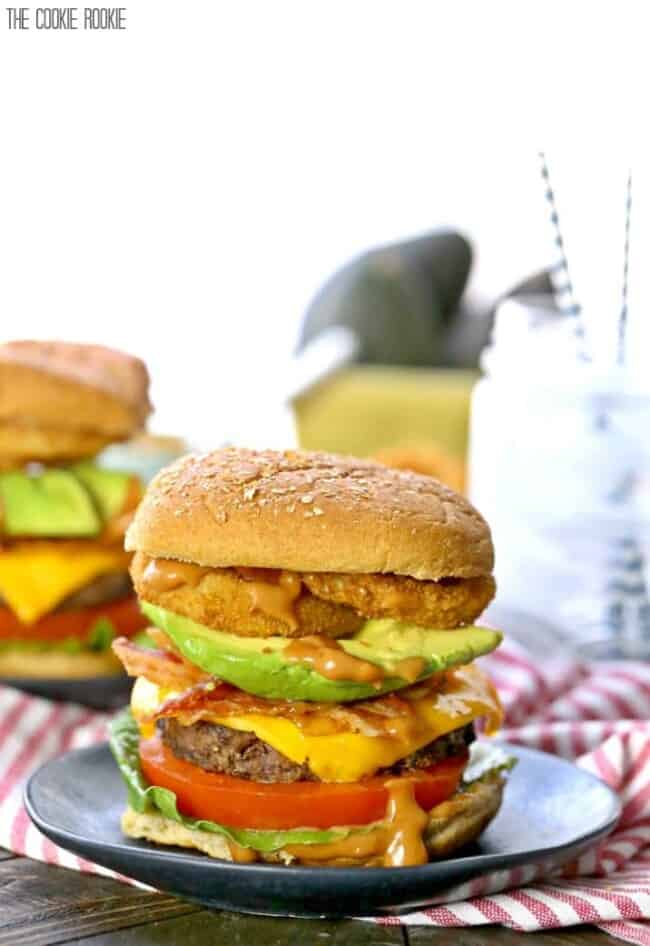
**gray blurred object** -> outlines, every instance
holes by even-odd
[[[536,273],[519,283],[506,293],[504,297],[519,296],[537,296],[548,297],[547,305],[555,307],[553,295],[553,287],[549,271],[543,270]]]
[[[462,326],[456,325],[460,302],[468,280],[472,261],[471,245],[458,232],[441,230],[406,241],[370,250],[339,269],[319,291],[305,314],[299,345],[300,349],[327,329],[336,326],[344,326],[352,330],[359,341],[358,361],[362,363],[403,366],[447,366],[451,359],[460,366],[475,366],[483,336],[464,348]]]

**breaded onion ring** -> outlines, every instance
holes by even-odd
[[[159,590],[147,580],[146,569],[151,559],[139,552],[134,556],[131,573],[138,596],[144,600],[214,629],[245,636],[265,637],[274,636],[296,637],[321,634],[334,638],[352,634],[362,626],[365,619],[350,606],[321,600],[313,595],[303,586],[297,598],[290,604],[290,613],[294,619],[289,623],[255,606],[251,593],[252,583],[241,577],[234,568],[212,569],[195,585],[188,584],[166,591]]]
[[[309,573],[302,575],[302,580],[312,593],[323,600],[354,607],[357,612],[367,618],[394,618],[404,621],[410,621],[424,627],[453,628],[472,623],[483,611],[495,594],[495,582],[492,576],[463,579],[445,579],[438,581],[419,581],[410,577],[375,574],[364,575],[327,573]]]

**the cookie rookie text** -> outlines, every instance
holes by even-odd
[[[6,7],[6,23],[9,30],[28,30],[32,29],[50,31],[94,30],[106,31],[126,30],[126,7],[39,7],[35,8],[25,7]]]

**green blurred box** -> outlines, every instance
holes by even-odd
[[[320,449],[365,456],[385,447],[411,443],[432,443],[441,447],[454,457],[465,458],[467,447],[470,395],[478,374],[473,371],[438,368],[412,368],[359,365],[342,371],[301,398],[297,405],[297,423],[300,446],[310,449]]]

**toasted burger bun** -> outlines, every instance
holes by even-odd
[[[39,460],[69,459],[95,452],[109,442],[125,439],[141,429],[151,409],[148,394],[149,377],[143,362],[132,356],[105,347],[61,342],[15,341],[0,345],[0,442],[3,458],[15,458],[16,462],[32,459]]]
[[[122,665],[112,652],[68,654],[55,651],[45,651],[33,652],[17,649],[15,650],[8,649],[0,652],[0,677],[25,679],[30,678],[75,679],[106,676],[123,675]]]
[[[50,428],[36,428],[19,424],[0,424],[0,469],[13,469],[31,461],[52,460],[63,462],[79,460],[96,454],[111,442],[112,437],[93,431],[78,431]]]
[[[431,810],[429,826],[425,829],[424,840],[432,860],[445,858],[478,837],[497,813],[501,804],[503,789],[503,779],[497,775],[484,781],[475,783],[465,791],[460,792]],[[229,861],[233,860],[228,842],[220,835],[189,828],[160,814],[154,813],[138,813],[128,806],[122,817],[121,824],[124,834],[132,838],[143,839],[159,844],[170,845],[198,850],[212,857]],[[287,863],[310,863],[308,856],[308,845],[304,845],[305,857],[300,859],[282,849],[269,855],[259,854],[261,860]],[[364,866],[364,862],[347,859],[344,861],[319,861],[318,866]]]
[[[488,525],[468,501],[430,477],[392,469],[371,461],[307,451],[261,452],[229,448],[206,454],[188,455],[159,473],[151,483],[126,536],[126,548],[156,557],[171,558],[215,567],[244,566],[314,572],[389,573],[433,580],[447,577],[470,578],[489,575],[493,567],[493,548]]]

